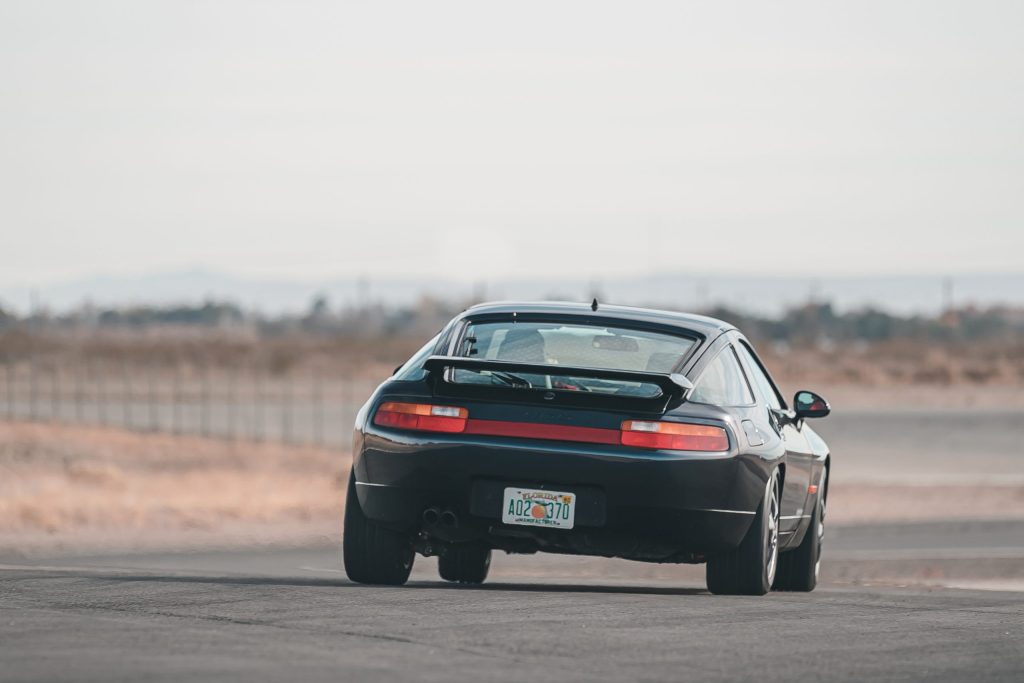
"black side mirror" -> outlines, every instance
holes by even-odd
[[[820,418],[825,417],[830,414],[830,405],[825,399],[813,392],[805,390],[801,390],[796,393],[794,397],[794,409],[797,418]]]
[[[394,368],[392,375],[393,376],[399,372],[404,366],[404,364],[402,365],[400,365]]]

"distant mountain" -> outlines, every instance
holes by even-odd
[[[352,306],[378,301],[390,304],[401,304],[417,301],[423,288],[420,282],[341,280],[318,283],[283,280],[244,278],[206,270],[189,270],[132,276],[99,276],[38,288],[32,291],[10,287],[0,289],[0,302],[23,312],[29,308],[33,297],[41,305],[56,311],[64,311],[87,303],[100,307],[147,305],[193,304],[211,300],[235,303],[246,309],[272,314],[305,310],[316,296],[326,295],[332,306]],[[436,290],[440,296],[446,288],[442,287]]]
[[[588,301],[594,294],[604,301],[695,310],[721,305],[761,314],[774,314],[785,308],[812,301],[830,301],[839,311],[871,306],[899,313],[933,313],[942,309],[951,295],[954,304],[1024,306],[1024,273],[962,274],[948,279],[938,275],[915,275],[815,277],[696,274],[660,274],[610,278],[525,280],[508,279],[474,285],[445,280],[343,279],[315,282],[245,278],[204,270],[191,270],[132,276],[100,276],[38,288],[34,293],[38,304],[59,312],[89,303],[100,307],[199,303],[205,300],[225,301],[268,314],[306,310],[315,296],[324,294],[333,308],[379,303],[387,305],[411,305],[425,296],[456,301],[507,299],[562,299]],[[26,288],[0,287],[0,305],[24,313],[30,308],[32,293]]]
[[[720,275],[712,274],[666,274],[587,282],[560,282],[540,283],[518,282],[496,283],[493,290],[511,298],[569,294],[570,299],[589,300],[592,293],[597,293],[602,299],[619,303],[655,305],[679,309],[700,310],[719,305],[750,312],[773,315],[785,309],[812,301],[830,302],[840,311],[872,306],[896,313],[935,313],[944,309],[950,302],[958,306],[967,304],[1024,306],[1024,274],[965,274],[948,278],[938,275],[908,275],[820,277]]]

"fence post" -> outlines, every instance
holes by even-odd
[[[343,434],[349,433],[352,423],[349,419],[351,412],[351,408],[353,397],[352,374],[351,367],[346,367],[343,379],[342,420]]]
[[[29,419],[34,422],[37,418],[37,399],[36,370],[36,359],[34,354],[30,355],[29,370]]]
[[[8,420],[13,420],[15,415],[14,408],[14,401],[15,389],[14,385],[15,375],[15,364],[13,359],[8,359],[6,366],[6,414]]]
[[[291,393],[290,388],[289,379],[286,375],[282,377],[281,392],[281,442],[286,443],[291,443]]]
[[[173,371],[172,394],[172,432],[179,435],[181,427],[181,386],[180,365],[176,360]]]
[[[200,410],[201,434],[205,437],[210,437],[210,421],[209,417],[210,403],[210,394],[209,369],[208,360],[204,360],[202,364],[201,377],[201,390]]]
[[[225,408],[227,413],[227,437],[233,441],[237,438],[236,424],[237,414],[237,378],[238,374],[236,366],[232,365],[228,371],[226,404]]]
[[[263,380],[260,369],[256,363],[253,376],[254,378],[254,399],[253,414],[252,437],[254,441],[263,441],[265,434],[263,392]]]
[[[75,405],[74,409],[75,421],[78,425],[83,423],[84,407],[84,395],[83,397],[84,388],[82,380],[82,376],[84,372],[84,363],[80,361],[75,364],[74,373],[74,385],[73,390],[74,396],[73,400]]]
[[[159,431],[159,420],[157,410],[156,386],[154,378],[154,370],[152,365],[147,365],[148,402],[148,423],[149,431],[154,432]]]
[[[98,412],[98,422],[105,427],[108,423],[107,418],[106,391],[106,387],[103,364],[101,362],[99,374],[95,374],[96,364],[93,364],[95,392]]]
[[[315,445],[321,448],[324,444],[324,422],[323,405],[324,401],[323,382],[323,373],[314,369],[315,374],[314,381],[314,437]]]
[[[59,367],[55,359],[51,367],[50,398],[50,404],[49,419],[55,421],[60,421],[60,413],[59,409],[60,405],[60,376]]]
[[[127,361],[122,359],[121,370],[121,378],[122,424],[123,429],[132,429],[132,412],[131,407],[132,395],[130,375],[127,368]]]

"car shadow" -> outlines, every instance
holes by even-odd
[[[411,588],[459,591],[496,591],[558,593],[632,594],[639,595],[693,595],[708,594],[704,588],[692,587],[664,586],[596,584],[546,583],[519,583],[497,582],[474,585],[456,584],[445,582],[417,582],[408,584]]]
[[[342,579],[287,577],[203,575],[198,574],[176,575],[138,573],[134,574],[123,573],[115,574],[84,572],[59,572],[46,577],[35,575],[36,579],[50,578],[54,579],[71,577],[88,578],[113,584],[128,583],[208,584],[242,586],[274,586],[306,588],[338,588],[352,590],[370,590],[386,588],[392,590],[426,590],[492,592],[569,593],[651,595],[697,595],[708,594],[704,588],[694,587],[601,584],[496,582],[477,585],[467,585],[436,581],[411,581],[404,586],[362,585]]]

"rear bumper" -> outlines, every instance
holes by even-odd
[[[733,454],[666,455],[619,447],[505,439],[410,435],[373,430],[357,435],[355,473],[359,503],[367,517],[395,529],[414,532],[422,528],[422,511],[429,506],[453,510],[459,517],[459,528],[446,530],[452,540],[484,539],[496,548],[525,551],[540,550],[684,562],[691,556],[737,546],[748,529],[763,494],[768,469],[759,459]],[[505,486],[535,487],[577,493],[576,527],[570,531],[506,525],[501,522],[501,493]]]

